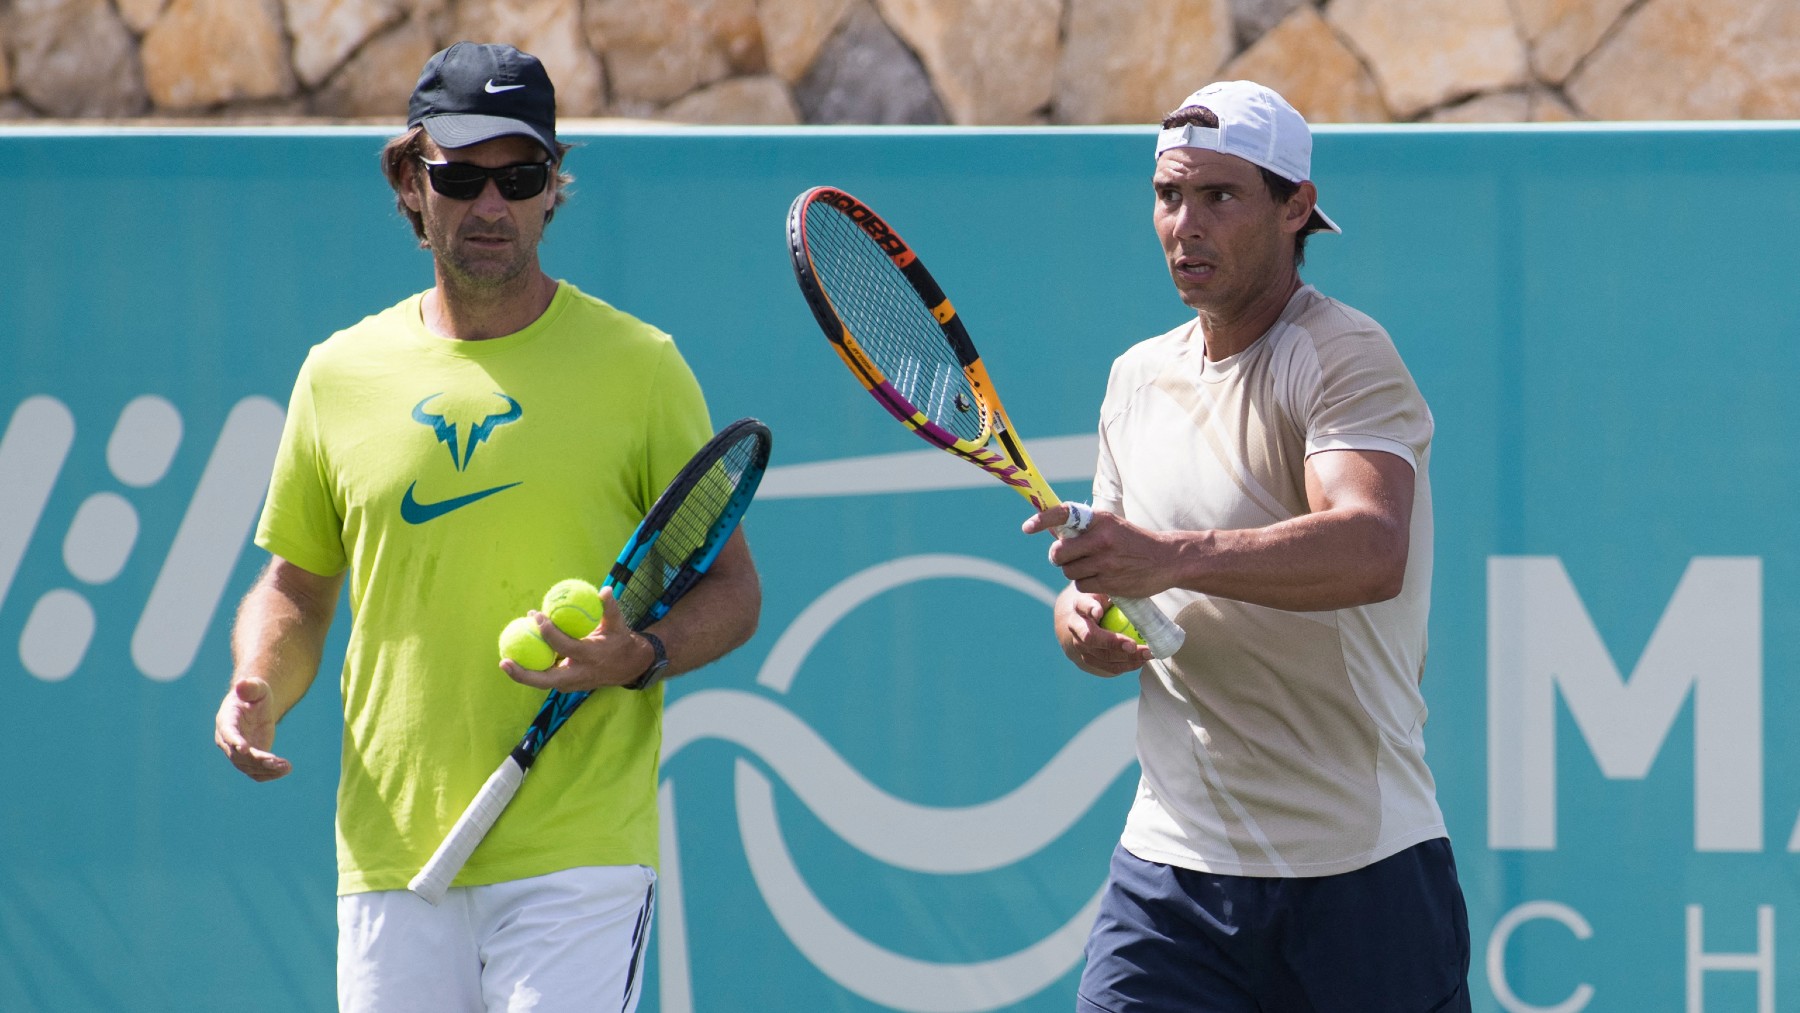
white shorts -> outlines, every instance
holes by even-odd
[[[631,1013],[637,1006],[654,901],[655,873],[643,866],[577,868],[501,884],[452,888],[436,907],[406,890],[358,893],[338,897],[338,997],[342,1013],[564,1013]]]

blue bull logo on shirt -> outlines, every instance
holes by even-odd
[[[434,413],[425,411],[426,405],[445,395],[443,391],[425,397],[412,408],[412,417],[418,423],[432,428],[438,440],[445,443],[458,471],[465,470],[479,445],[487,440],[498,427],[519,420],[523,414],[522,406],[510,396],[497,392],[493,394],[507,404],[503,411],[487,413],[480,421],[470,426],[466,444],[459,450],[457,439],[460,422],[448,421],[447,413]]]

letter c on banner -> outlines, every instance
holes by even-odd
[[[1592,928],[1578,912],[1566,905],[1550,901],[1533,901],[1521,905],[1508,912],[1496,925],[1490,937],[1486,957],[1489,982],[1499,1004],[1510,1013],[1576,1013],[1586,1008],[1594,994],[1593,986],[1583,982],[1563,1001],[1553,1006],[1536,1006],[1522,1001],[1510,988],[1505,971],[1505,951],[1511,935],[1519,926],[1528,921],[1542,919],[1554,920],[1567,927],[1578,940],[1586,940],[1594,934]]]

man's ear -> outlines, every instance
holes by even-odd
[[[1283,224],[1286,229],[1297,233],[1305,228],[1317,205],[1317,189],[1311,181],[1302,181],[1285,206]]]
[[[407,158],[398,168],[401,184],[398,188],[398,194],[403,203],[414,213],[422,213],[423,196],[421,192],[424,181],[420,175],[422,170],[416,158]]]

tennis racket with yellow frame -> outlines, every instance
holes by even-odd
[[[832,187],[813,187],[798,196],[790,209],[786,231],[798,283],[817,321],[845,365],[891,415],[929,443],[973,463],[1025,497],[1039,511],[1064,504],[1033,464],[1003,407],[982,360],[954,308],[910,247],[884,219],[854,196]],[[1167,658],[1180,648],[1185,633],[1153,603],[1144,599],[1112,598],[1112,606],[1126,617],[1155,657]],[[1092,515],[1088,504],[1069,502],[1070,519],[1056,534],[1064,537],[1083,531]]]

